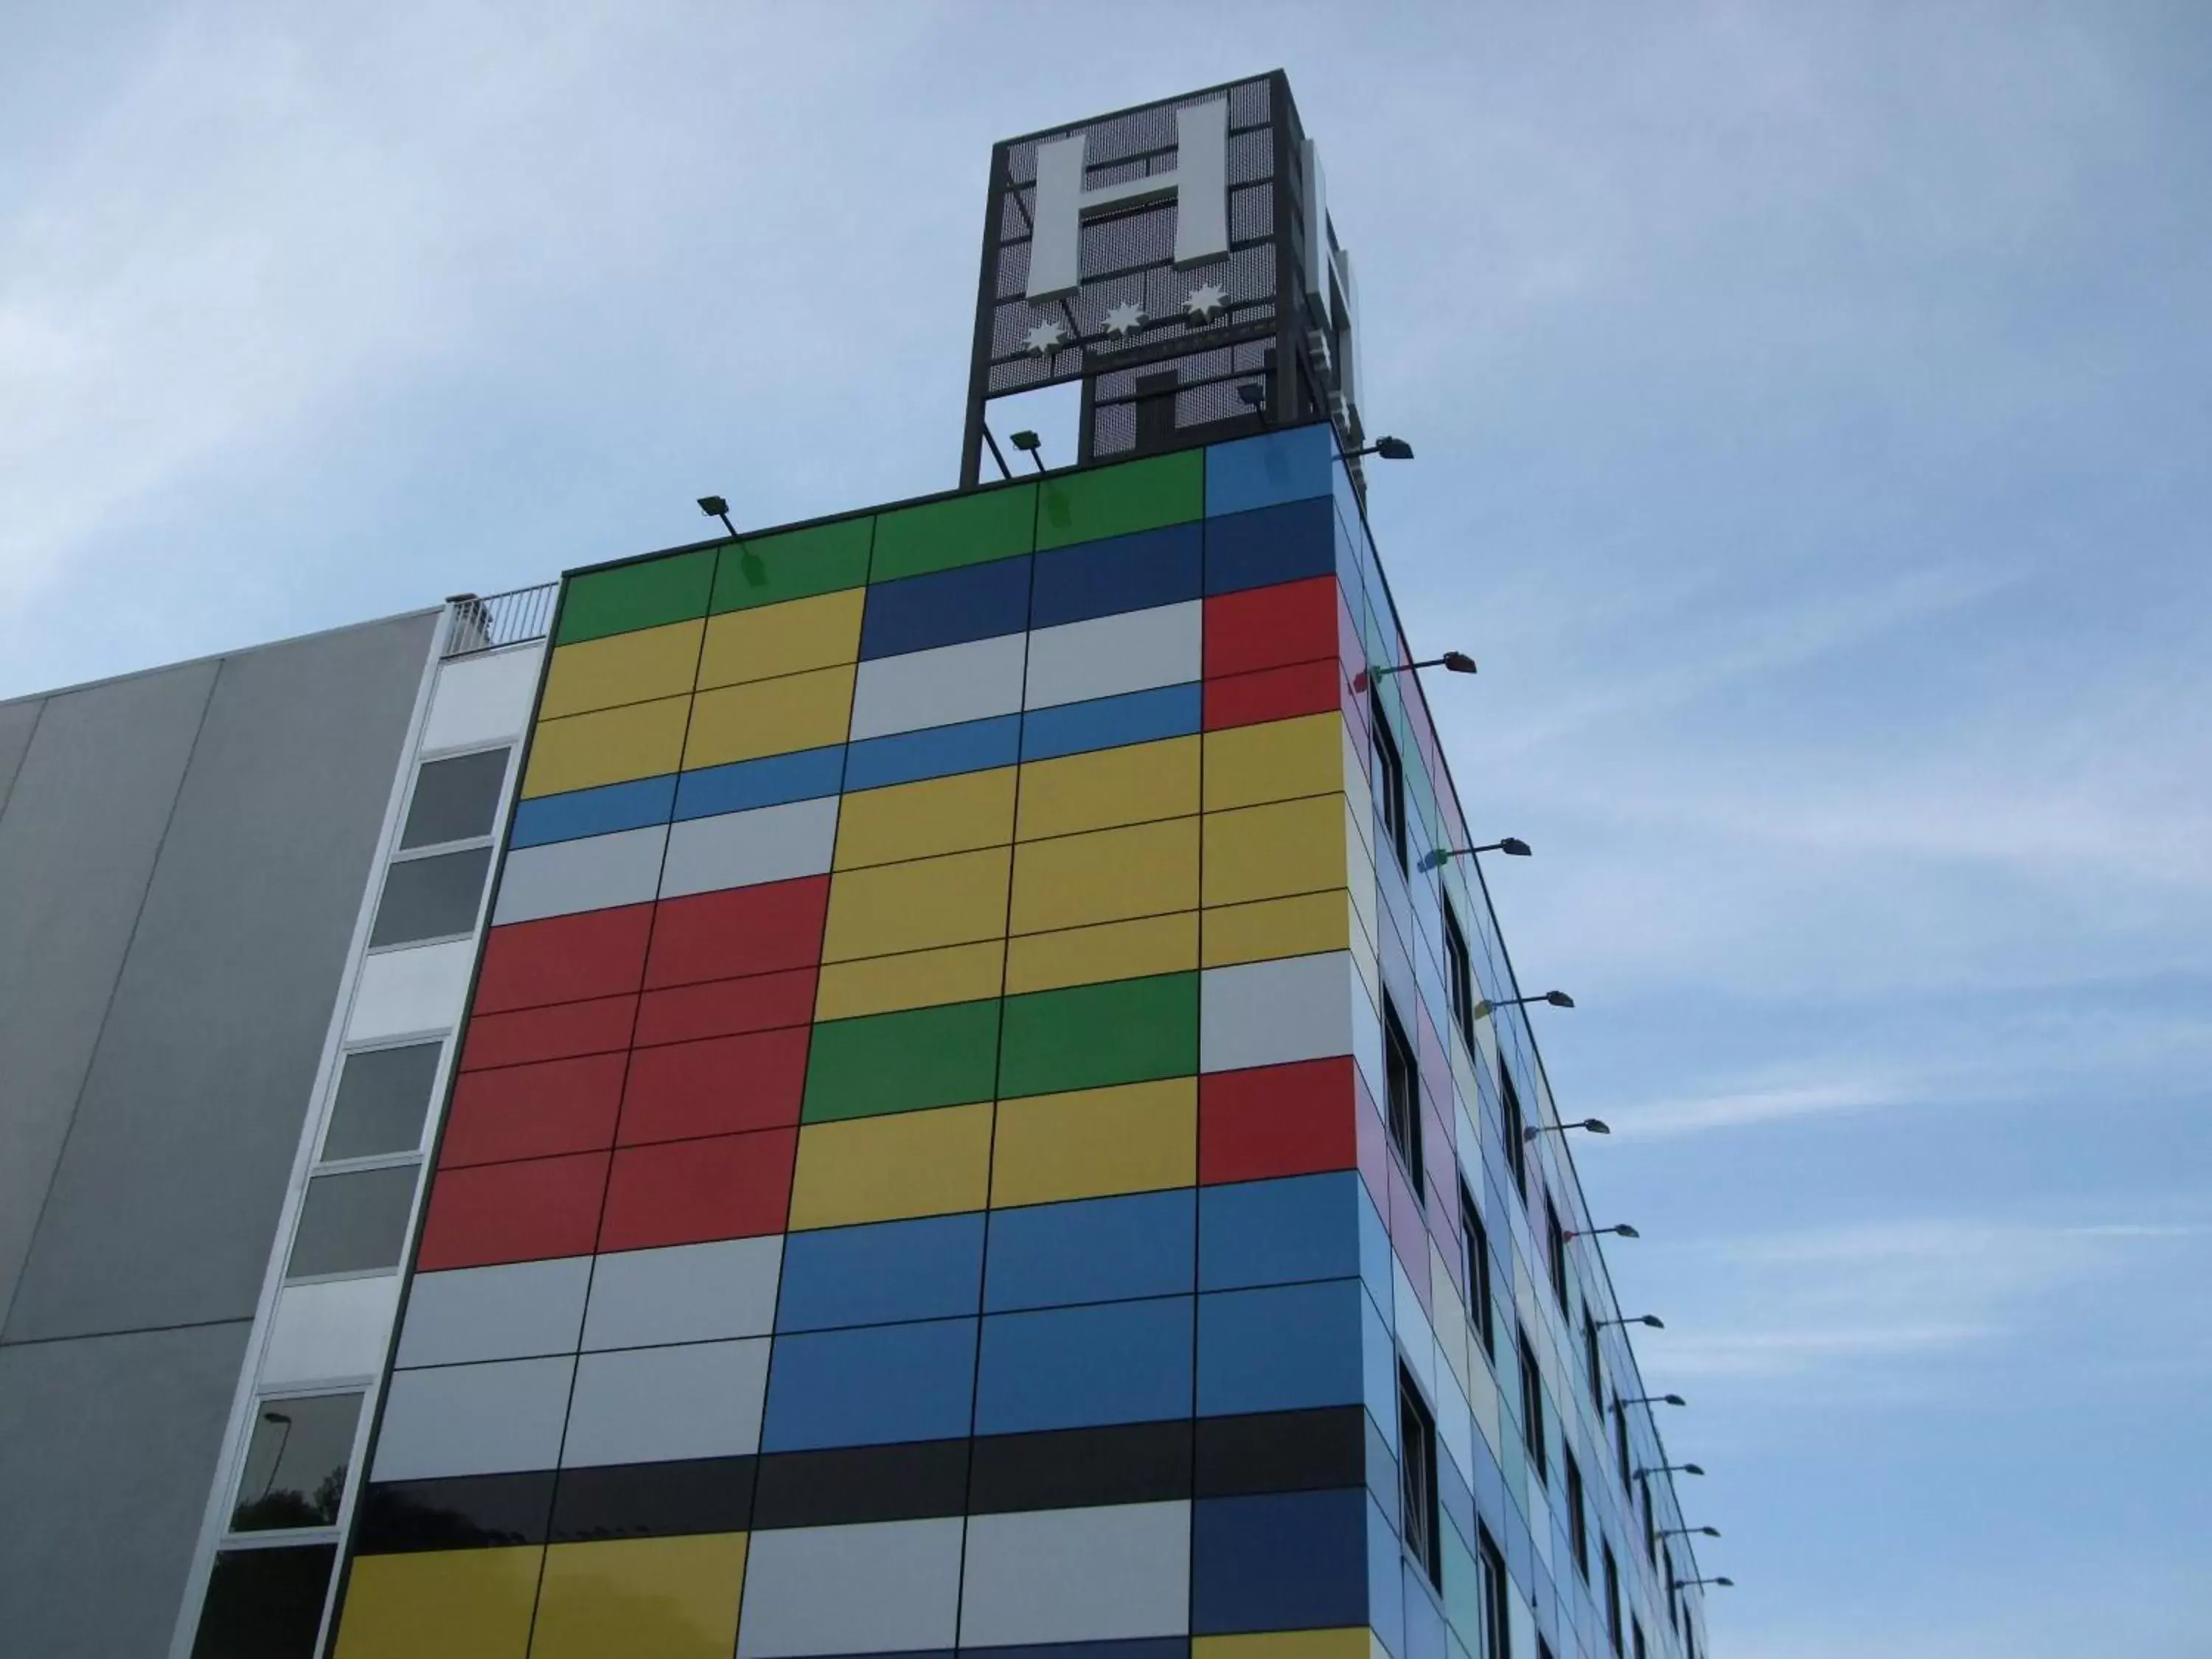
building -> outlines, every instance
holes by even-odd
[[[1285,82],[1274,75],[997,147],[961,489],[569,572],[546,619],[540,594],[502,597],[143,678],[169,744],[109,788],[137,807],[137,888],[106,879],[121,858],[52,828],[87,809],[83,690],[47,700],[0,799],[0,966],[82,1020],[76,1091],[45,1009],[0,1030],[56,1081],[8,1133],[56,1146],[0,1343],[0,1487],[58,1522],[0,1544],[0,1620],[54,1653],[817,1656],[1081,1649],[1100,1659],[1632,1659],[1705,1651],[1702,1602],[1667,1466],[1365,514],[1352,274]],[[1075,465],[1012,477],[992,402],[1051,382],[1080,389]],[[38,961],[87,884],[114,916],[73,979]],[[114,1530],[137,1580],[110,1602],[83,1561]],[[121,1528],[85,1502],[85,1475],[143,1501]],[[376,690],[279,694],[342,663]]]

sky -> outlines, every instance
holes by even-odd
[[[1431,690],[1473,826],[1536,848],[1489,875],[1521,978],[1577,997],[1540,1024],[1560,1108],[1614,1125],[1578,1152],[1593,1209],[1642,1230],[1607,1252],[1623,1300],[1667,1319],[1638,1344],[1647,1382],[1687,1395],[1668,1444],[1711,1473],[1683,1490],[1706,1568],[1738,1580],[1708,1605],[1718,1659],[2212,1656],[2212,10],[2181,3],[1298,4],[337,4],[292,9],[117,3],[0,8],[0,698],[504,587],[703,534],[693,497],[715,490],[757,527],[955,483],[987,157],[994,139],[1278,66],[1287,70],[1361,276],[1366,417],[1419,453],[1375,474],[1374,528],[1417,647],[1469,650],[1483,672]]]

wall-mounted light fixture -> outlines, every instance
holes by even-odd
[[[1011,434],[1011,441],[1016,448],[1026,453],[1032,461],[1040,474],[1047,471],[1041,459],[1041,436],[1035,430],[1022,430]]]
[[[736,538],[736,532],[729,517],[728,505],[725,498],[712,494],[696,499],[696,504],[705,515],[720,519],[732,539]]]
[[[1630,1224],[1619,1224],[1612,1226],[1597,1228],[1565,1230],[1563,1236],[1570,1240],[1580,1237],[1611,1235],[1630,1239],[1640,1238],[1640,1231]]]
[[[1455,849],[1434,849],[1425,854],[1419,862],[1419,868],[1425,872],[1439,868],[1455,858],[1474,856],[1488,852],[1498,852],[1512,857],[1527,857],[1532,855],[1532,848],[1525,841],[1508,836],[1490,843]]]
[[[1637,1316],[1618,1316],[1593,1322],[1598,1328],[1611,1326],[1621,1326],[1639,1325],[1656,1329],[1665,1329],[1663,1322],[1658,1316],[1647,1315]],[[1690,1466],[1692,1473],[1703,1473]]]
[[[1564,1009],[1573,1009],[1577,1005],[1567,993],[1555,989],[1546,993],[1493,1001],[1486,999],[1477,1004],[1474,1012],[1477,1018],[1484,1017],[1499,1009],[1540,1003]],[[1608,1133],[1602,1128],[1598,1133]]]

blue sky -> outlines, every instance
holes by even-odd
[[[695,538],[704,490],[758,526],[952,483],[988,148],[993,138],[1279,64],[1289,70],[1361,273],[1370,422],[1413,439],[1422,459],[1378,475],[1376,529],[1406,614],[1484,667],[1432,690],[1473,822],[1538,847],[1492,878],[1522,978],[1577,995],[1544,1030],[1561,1104],[1615,1123],[1582,1158],[1592,1204],[1645,1233],[1609,1252],[1624,1300],[1668,1317],[1639,1346],[1649,1380],[1692,1396],[1669,1443],[1713,1472],[1685,1501],[1728,1534],[1702,1559],[1741,1584],[1711,1608],[1723,1656],[2212,1654],[2212,17],[2195,3],[1460,7],[699,6],[11,7],[0,31],[0,696],[550,576],[563,567]]]

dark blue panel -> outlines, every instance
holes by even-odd
[[[678,788],[674,774],[525,800],[518,805],[508,844],[520,848],[668,823]]]
[[[1290,502],[1212,519],[1206,521],[1205,591],[1209,596],[1335,573],[1334,516],[1328,499]]]
[[[1036,629],[1190,600],[1201,594],[1203,538],[1201,524],[1195,521],[1158,530],[1075,545],[1036,556],[1030,627]]]
[[[1024,716],[1021,759],[1033,761],[1195,733],[1201,728],[1202,687],[1196,682],[1031,711]]]
[[[1194,1635],[1352,1626],[1368,1624],[1368,1501],[1363,1488],[1198,1500],[1192,1507],[1192,1629]]]
[[[1203,1416],[1359,1403],[1363,1397],[1363,1355],[1359,1310],[1364,1293],[1357,1279],[1310,1285],[1213,1293],[1200,1297],[1199,1412]]]
[[[863,660],[1024,631],[1028,625],[1032,557],[1025,555],[870,586],[866,596],[860,653]]]
[[[1010,714],[864,740],[849,745],[844,787],[854,791],[1015,764],[1019,756],[1021,716]]]
[[[986,1316],[977,1378],[975,1433],[988,1435],[1188,1417],[1191,1408],[1192,1298],[1176,1297]]]
[[[835,745],[687,772],[682,775],[677,792],[675,816],[678,821],[836,794],[840,791],[844,767],[844,745]]]
[[[921,1324],[891,1325],[775,1338],[761,1446],[765,1452],[959,1437],[969,1434],[977,1322],[963,1319]]]
[[[1206,1188],[1200,1203],[1200,1289],[1212,1291],[1358,1276],[1361,1270],[1359,1227],[1360,1182],[1356,1171],[1348,1171]]]
[[[984,1308],[988,1312],[1188,1293],[1193,1289],[1194,1194],[1191,1188],[1170,1191],[998,1211],[991,1215]]]
[[[785,1240],[775,1325],[778,1332],[936,1319],[975,1314],[979,1305],[985,1218],[979,1212],[789,1234]]]

